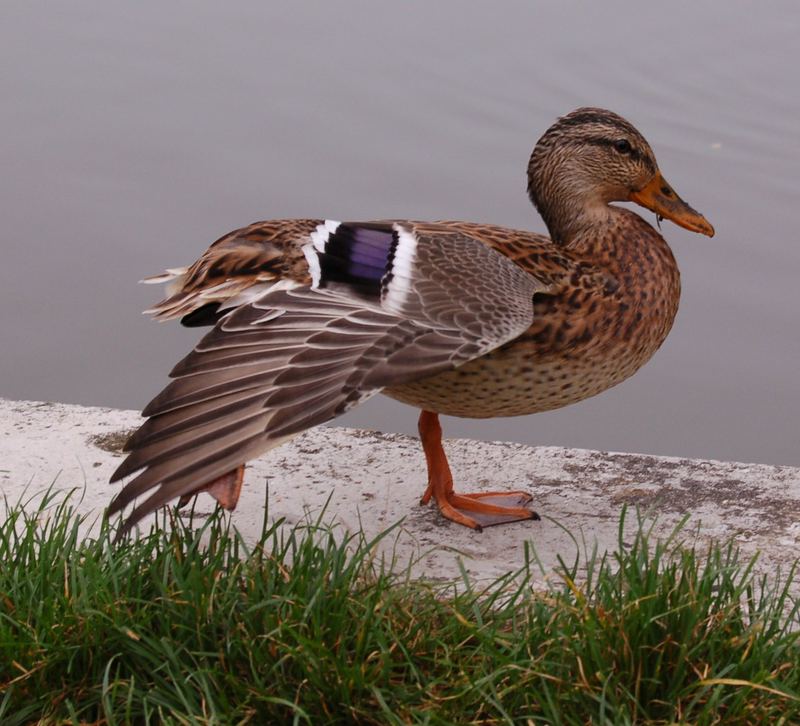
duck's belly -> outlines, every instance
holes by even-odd
[[[594,360],[590,358],[559,360],[523,356],[515,347],[502,351],[498,351],[466,364],[458,369],[383,390],[384,394],[413,406],[447,415],[474,418],[485,418],[524,415],[559,408],[598,394],[633,374],[646,361]]]
[[[560,408],[598,394],[628,378],[651,357],[652,352],[637,355],[632,351],[619,351],[619,355],[598,357],[590,355],[561,358],[550,356],[539,358],[530,345],[522,344],[494,352],[454,370],[409,383],[385,389],[384,394],[414,406],[446,415],[474,418],[485,418],[523,415]]]

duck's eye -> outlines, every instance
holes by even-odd
[[[623,154],[627,154],[631,152],[632,148],[630,142],[626,139],[620,139],[614,142],[614,148],[619,152]]]

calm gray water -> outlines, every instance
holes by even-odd
[[[558,412],[516,419],[445,422],[446,435],[664,454],[800,465],[800,325],[800,243],[797,216],[800,200],[800,6],[792,0],[765,4],[673,2],[655,9],[640,3],[426,2],[100,2],[40,3],[6,0],[0,6],[0,208],[2,223],[0,396],[139,408],[164,385],[166,373],[199,336],[174,324],[157,325],[139,314],[160,291],[135,284],[147,274],[192,261],[216,236],[257,219],[291,216],[346,218],[461,218],[545,231],[525,195],[525,170],[531,147],[554,118],[580,105],[602,105],[629,117],[651,141],[667,180],[717,227],[712,240],[663,224],[683,272],[684,296],[674,331],[654,360],[629,381],[591,400]],[[413,433],[416,411],[379,396],[339,421],[344,424]]]

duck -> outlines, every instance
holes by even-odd
[[[333,419],[380,392],[419,409],[419,435],[427,466],[427,483],[420,504],[434,502],[445,519],[478,531],[484,527],[538,519],[529,491],[456,492],[443,444],[439,415],[478,418],[521,416],[560,408],[593,396],[627,379],[649,360],[668,336],[678,309],[681,287],[677,263],[659,228],[663,218],[698,234],[714,236],[713,226],[668,185],[644,136],[622,116],[602,108],[582,107],[557,119],[536,142],[527,167],[527,192],[550,235],[473,222],[388,220],[361,222],[303,219],[260,221],[222,236],[190,266],[170,268],[145,282],[167,284],[165,297],[148,311],[158,320],[180,319],[185,326],[212,328],[170,372],[171,381],[141,412],[146,419],[125,444],[126,457],[112,475],[111,483],[133,476],[111,501],[108,514],[124,513],[118,533],[125,536],[143,517],[177,499],[179,506],[205,491],[227,510],[236,508],[247,462],[311,428]],[[656,214],[657,229],[635,212],[613,202],[633,202]]]

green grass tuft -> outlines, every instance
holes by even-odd
[[[666,541],[654,541],[644,521],[627,545],[620,526],[620,552],[606,559],[590,553],[577,580],[577,566],[561,565],[555,585],[543,586],[532,547],[520,554],[523,566],[485,588],[465,578],[449,588],[411,580],[406,571],[394,575],[377,554],[379,540],[340,534],[317,521],[290,530],[265,523],[259,542],[249,546],[221,515],[213,515],[198,528],[166,515],[147,536],[113,545],[113,530],[105,523],[96,539],[84,539],[70,499],[49,494],[37,506],[7,505],[0,537],[0,724],[32,723],[306,723],[447,724],[488,723],[609,724],[644,723],[800,723],[800,680],[797,607],[788,595],[794,569],[780,583],[754,574],[752,561],[742,562],[732,544],[700,551],[681,543],[678,532]]]

